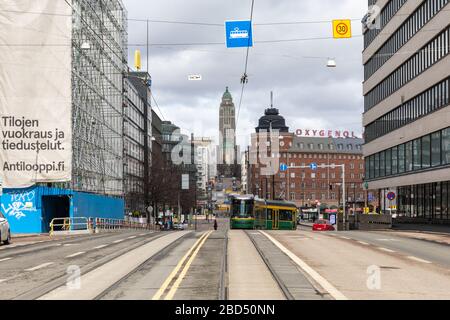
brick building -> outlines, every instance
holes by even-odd
[[[252,145],[250,149],[252,162],[249,166],[249,191],[262,198],[293,200],[299,206],[311,206],[319,202],[323,205],[334,206],[342,204],[342,185],[341,168],[321,168],[322,165],[338,165],[345,164],[346,172],[346,200],[350,208],[364,206],[365,194],[363,183],[364,175],[364,161],[362,153],[362,138],[307,137],[297,136],[293,133],[288,132],[288,128],[284,124],[284,119],[276,113],[270,112],[271,117],[279,117],[271,122],[273,132],[278,129],[277,125],[281,126],[281,130],[277,133],[278,137],[271,142],[279,142],[279,152],[272,152],[267,136],[262,136],[257,133],[253,134]],[[285,172],[278,171],[275,175],[263,175],[261,169],[265,167],[260,158],[263,146],[266,150],[268,155],[272,157],[278,157],[278,165],[283,164],[290,166],[308,166],[315,162],[318,166],[317,170],[305,169],[290,169]],[[265,132],[260,120],[260,125],[257,129],[258,133]],[[267,109],[266,114],[262,119],[267,117]]]

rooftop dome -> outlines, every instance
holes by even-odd
[[[289,132],[289,128],[286,126],[284,116],[283,118],[280,114],[279,116],[279,110],[275,108],[269,108],[265,110],[265,115],[260,118],[259,121],[259,125],[256,129],[256,132],[264,131],[268,131],[271,129],[270,128],[279,130],[279,132]]]
[[[225,100],[225,99],[232,100],[232,96],[230,92],[229,93],[229,88],[227,85],[225,93],[223,95],[222,99]]]

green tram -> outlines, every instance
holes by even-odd
[[[254,195],[230,195],[230,229],[253,229],[255,220],[253,211],[254,207]]]
[[[273,200],[257,199],[254,206],[255,222],[254,229],[273,230],[296,230],[297,226],[297,218],[298,210],[295,204],[290,202],[277,200]]]
[[[296,230],[297,226],[297,221],[298,209],[294,203],[280,200],[275,200],[255,199],[253,195],[232,195],[230,198],[230,229],[252,229],[275,230]]]

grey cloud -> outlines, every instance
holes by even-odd
[[[363,106],[361,85],[363,70],[361,64],[362,36],[346,40],[328,40],[281,43],[258,43],[250,50],[249,69],[249,83],[246,89],[238,126],[238,141],[242,144],[249,140],[245,135],[253,131],[258,119],[269,105],[269,92],[274,89],[276,106],[285,117],[291,129],[302,127],[348,128],[361,133],[361,114]],[[216,136],[218,129],[218,111],[221,97],[226,85],[230,87],[237,107],[240,93],[240,78],[243,72],[245,49],[227,49],[222,45],[205,46],[171,47],[151,46],[149,57],[149,66],[153,79],[153,89],[165,117],[188,131],[193,130],[196,135]],[[250,1],[234,0],[223,1],[201,0],[184,1],[180,0],[124,0],[130,18],[146,18],[160,20],[195,21],[220,24],[229,19],[244,19],[249,17]],[[360,0],[345,0],[338,2],[331,0],[284,0],[280,1],[255,0],[254,23],[290,21],[328,20],[334,18],[361,18],[367,8],[367,2]],[[150,23],[150,42],[154,44],[197,42],[224,42],[224,27],[212,27]],[[255,26],[255,40],[263,40],[321,37],[331,36],[331,24],[302,24],[285,26]],[[146,38],[145,23],[129,21],[129,65],[133,66],[133,44],[145,44]],[[327,57],[335,57],[339,66],[332,70],[325,67]],[[204,80],[200,82],[189,82],[186,77],[190,74],[202,74]],[[360,23],[356,20],[353,24],[353,35],[361,35]],[[144,69],[146,51],[144,47],[139,47],[142,52]],[[311,56],[323,57],[319,59],[304,58]]]

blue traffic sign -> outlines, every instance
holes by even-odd
[[[393,192],[389,192],[387,195],[387,199],[391,201],[392,201],[396,198],[396,194]]]
[[[288,166],[287,165],[283,163],[283,164],[280,165],[280,171],[284,172],[288,170]]]
[[[249,21],[225,21],[226,38],[226,42],[227,48],[252,47],[253,45],[252,23],[248,20]]]
[[[318,166],[317,163],[312,163],[311,162],[310,167],[312,170],[317,170]]]

